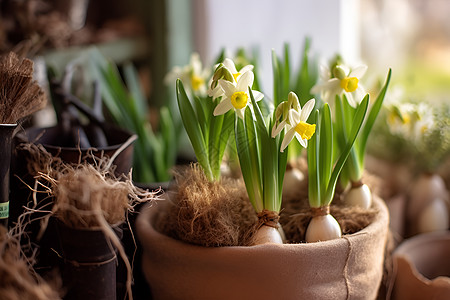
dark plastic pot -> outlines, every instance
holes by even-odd
[[[9,209],[9,202],[10,180],[10,171],[12,147],[12,139],[14,131],[18,124],[0,124],[0,223],[6,227],[8,225]]]
[[[105,133],[108,144],[106,147],[94,148],[87,149],[83,148],[80,149],[71,144],[69,139],[65,139],[62,135],[59,127],[40,128],[28,128],[25,132],[18,135],[21,141],[25,141],[32,142],[36,144],[42,144],[47,151],[53,155],[60,157],[63,161],[68,162],[76,163],[80,161],[80,154],[83,158],[90,150],[96,156],[100,156],[103,154],[112,157],[117,150],[129,140],[133,141],[136,139],[136,135],[114,126],[109,126]],[[132,166],[134,145],[131,143],[114,159],[114,164],[117,166],[116,171],[117,174],[127,174],[130,170]]]
[[[64,298],[66,300],[77,300],[81,299],[86,300],[116,299],[116,277],[117,261],[116,250],[105,236],[102,230],[98,229],[80,229],[68,227],[60,221],[57,221],[57,227],[60,244],[61,255],[63,259],[62,274],[64,288],[67,292]],[[112,227],[120,239],[122,237],[122,231],[118,226]]]

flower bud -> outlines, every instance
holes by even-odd
[[[334,77],[335,77],[341,80],[345,78],[346,76],[345,72],[343,68],[340,66],[338,65],[334,67],[333,72]]]

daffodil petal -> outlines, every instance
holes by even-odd
[[[284,152],[285,149],[292,140],[294,136],[295,132],[294,128],[292,128],[286,133],[283,139],[282,143],[280,147],[280,151],[283,152]]]
[[[254,67],[253,65],[247,65],[245,66],[238,72],[242,74],[248,71],[252,71]]]
[[[356,108],[358,104],[354,98],[354,97],[352,93],[344,92],[345,95],[349,104],[354,108]]]
[[[279,126],[273,126],[272,131],[272,137],[275,138],[282,130],[285,127],[286,123],[284,120],[277,125]]]
[[[252,93],[254,97],[256,102],[257,102],[263,99],[264,95],[264,94],[258,91],[252,90]]]
[[[235,110],[237,115],[238,115],[239,118],[243,120],[244,118],[245,107],[241,109],[237,109]]]
[[[300,121],[306,122],[309,116],[315,105],[315,99],[313,98],[307,102],[301,110],[300,117]]]
[[[368,68],[366,65],[361,65],[355,68],[349,73],[348,77],[355,77],[359,79],[364,76]]]
[[[227,97],[231,97],[232,96],[235,91],[236,93],[236,88],[234,84],[226,80],[220,79],[218,82],[222,89],[223,89],[224,93]]]
[[[302,147],[307,148],[307,139],[302,139],[300,135],[296,132],[295,131],[295,136],[298,141]]]
[[[233,74],[234,74],[238,73],[234,63],[231,59],[227,58],[225,58],[224,62],[223,60],[223,65]]]
[[[230,100],[228,99],[224,99],[216,106],[214,110],[213,115],[216,116],[224,114],[234,107],[232,105]]]
[[[248,89],[249,86],[250,88],[253,84],[254,76],[253,72],[249,71],[247,71],[239,77],[236,87],[237,90],[246,92]]]
[[[288,116],[289,122],[293,127],[300,122],[300,115],[296,110],[292,109],[290,109],[288,113]]]

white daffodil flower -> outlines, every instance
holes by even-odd
[[[424,136],[434,129],[435,125],[435,117],[432,111],[432,108],[424,103],[417,104],[411,103],[401,103],[396,105],[393,105],[389,108],[390,112],[387,120],[389,128],[392,133],[403,137],[414,142],[419,142]]]
[[[235,110],[237,115],[243,120],[245,109],[251,100],[247,89],[253,85],[254,75],[252,71],[249,70],[242,74],[243,75],[236,76],[237,80],[236,84],[226,80],[221,79],[217,82],[223,90],[224,94],[222,100],[216,107],[213,113],[215,116],[227,113],[231,109]],[[256,102],[259,101],[263,98],[263,94],[260,92],[251,90]]]
[[[288,131],[291,127],[289,121],[289,112],[291,108],[297,111],[302,110],[297,96],[294,92],[290,92],[288,96],[288,100],[280,103],[277,107],[275,113],[275,123],[272,129],[272,137],[274,137],[280,133],[284,127]]]
[[[209,76],[209,69],[203,69],[199,54],[197,53],[192,53],[190,59],[190,63],[183,67],[176,66],[169,72],[165,78],[165,82],[168,84],[172,84],[178,77],[183,83],[189,83],[189,87],[193,94],[198,96],[203,97],[207,95],[207,91],[206,80]]]
[[[228,81],[236,85],[238,78],[242,75],[248,71],[252,71],[254,67],[253,65],[247,65],[238,71],[232,59],[227,58],[223,61],[222,65],[226,70],[221,69],[216,67],[216,71],[213,77],[210,81],[208,85],[209,87],[207,92],[210,97],[213,97],[213,99],[224,96],[224,91],[221,86],[222,85],[216,84],[219,82],[214,82],[214,80],[219,80],[224,78]],[[232,78],[228,78],[224,77],[224,73],[231,74]],[[215,79],[213,78],[218,77]]]
[[[350,70],[346,66],[338,65],[333,69],[334,77],[326,66],[320,66],[321,78],[321,82],[312,87],[311,93],[315,94],[320,93],[323,100],[331,104],[334,103],[335,96],[345,94],[349,103],[352,107],[356,107],[361,102],[365,95],[365,90],[359,82],[367,70],[367,66],[362,65]]]
[[[300,106],[299,111],[292,109],[289,110],[289,122],[291,127],[286,133],[283,139],[280,149],[283,153],[285,149],[295,136],[301,145],[306,149],[309,140],[315,132],[316,124],[308,124],[307,120],[315,105],[315,99],[313,98],[306,103],[302,109]]]

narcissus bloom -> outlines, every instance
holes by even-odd
[[[210,71],[207,69],[203,69],[199,54],[197,53],[192,53],[190,59],[190,63],[183,67],[176,66],[166,75],[165,82],[168,84],[172,84],[179,77],[183,83],[189,83],[188,87],[190,87],[190,91],[195,95],[203,97],[207,95],[207,88],[206,83],[207,79],[210,75]]]
[[[290,92],[288,96],[288,100],[280,103],[277,107],[275,111],[275,123],[272,129],[272,137],[274,137],[280,133],[284,127],[288,131],[291,127],[289,121],[289,112],[292,108],[296,111],[300,111],[301,107],[297,96],[294,92]]]
[[[286,133],[283,139],[282,143],[280,147],[280,151],[283,152],[284,150],[293,139],[295,136],[301,145],[306,149],[309,140],[315,132],[316,125],[307,123],[308,118],[315,105],[315,99],[310,99],[304,106],[303,108],[300,107],[298,111],[294,109],[289,109],[288,123],[289,128]],[[278,133],[282,130],[280,129]]]
[[[216,107],[213,113],[215,116],[227,113],[231,109],[235,110],[237,115],[242,119],[244,118],[244,114],[246,106],[251,102],[250,96],[247,89],[253,85],[254,75],[252,71],[247,71],[241,75],[236,76],[236,84],[227,80],[222,79],[218,80],[218,84],[222,89],[224,93],[222,100]],[[260,101],[263,97],[263,94],[257,91],[251,91],[256,101]]]
[[[236,85],[238,78],[242,75],[248,71],[252,71],[254,67],[253,65],[247,65],[238,71],[234,63],[230,58],[226,58],[223,62],[217,66],[213,76],[209,83],[208,94],[210,96],[214,99],[220,97],[224,95],[224,91],[218,83],[219,80],[225,80],[230,82]]]
[[[368,66],[362,65],[350,70],[345,65],[338,65],[333,68],[333,75],[327,67],[322,65],[320,72],[321,82],[312,87],[311,93],[315,94],[320,93],[323,100],[331,104],[334,103],[335,96],[344,94],[352,107],[356,107],[361,102],[365,95],[365,91],[360,81],[367,69]]]

